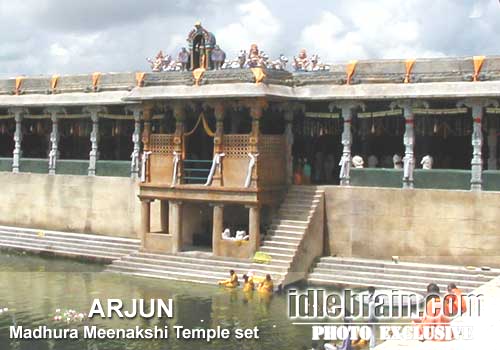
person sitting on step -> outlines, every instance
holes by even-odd
[[[230,278],[226,280],[219,281],[218,284],[227,288],[236,288],[239,284],[238,277],[234,270],[230,270]]]

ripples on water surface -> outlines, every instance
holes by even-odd
[[[163,280],[130,277],[102,272],[103,266],[58,259],[44,259],[28,255],[0,253],[0,308],[9,307],[9,312],[0,315],[0,350],[18,349],[23,350],[70,350],[75,349],[96,350],[149,349],[154,350],[185,349],[236,349],[240,350],[253,349],[271,349],[276,350],[301,349],[305,346],[310,346],[311,332],[310,327],[293,326],[287,316],[287,303],[284,295],[274,297],[269,301],[261,300],[256,293],[248,302],[244,300],[242,291],[233,292],[209,286]],[[229,328],[252,328],[256,326],[260,328],[260,339],[256,341],[217,340],[210,343],[190,341],[180,341],[173,338],[171,329],[169,340],[143,340],[139,341],[121,340],[48,340],[22,341],[9,339],[9,326],[15,323],[31,329],[44,324],[53,329],[57,324],[52,319],[56,309],[72,309],[87,314],[95,297],[104,301],[109,298],[117,298],[126,301],[134,298],[139,299],[173,298],[175,309],[173,319],[158,319],[146,320],[139,318],[132,320],[116,319],[110,320],[92,319],[88,324],[108,328],[129,328],[138,325],[145,328],[168,325],[181,325],[187,328],[211,328],[219,325]]]

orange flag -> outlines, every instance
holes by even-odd
[[[415,59],[407,59],[405,63],[406,67],[406,73],[404,81],[404,83],[410,83],[410,79],[411,73],[413,69],[414,65],[416,61]]]
[[[481,70],[485,60],[485,56],[474,56],[473,59],[474,66],[474,70],[473,81],[476,82],[478,81]]]
[[[358,62],[357,60],[353,60],[348,63],[346,69],[347,77],[346,84],[349,85],[351,84],[352,77],[354,76],[356,67]]]

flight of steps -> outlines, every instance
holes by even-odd
[[[340,287],[365,287],[372,286],[378,289],[403,289],[422,293],[426,292],[426,286],[430,283],[436,283],[443,292],[449,283],[453,282],[466,293],[472,291],[500,274],[500,269],[493,269],[489,271],[484,271],[478,268],[474,270],[469,270],[461,266],[439,265],[403,262],[395,263],[391,261],[352,258],[322,257],[307,278],[308,284],[325,286],[332,285]]]
[[[271,262],[267,264],[252,263],[251,269],[258,275],[270,274],[277,285],[282,284],[289,272],[298,248],[309,226],[312,215],[317,208],[323,195],[323,191],[313,186],[292,186],[286,196],[280,208],[276,218],[272,221],[271,225],[262,242],[259,251],[271,256]]]
[[[135,252],[119,260],[113,262],[105,271],[145,277],[149,277],[215,285],[218,281],[229,278],[229,270],[233,269],[240,277],[244,274],[248,272],[251,264],[250,260],[228,259],[213,257],[211,253],[199,252],[185,252],[174,255],[172,254],[158,254],[142,252]]]
[[[229,270],[233,269],[240,277],[252,270],[255,276],[263,277],[269,273],[272,277],[276,288],[282,283],[287,275],[299,244],[308,227],[311,215],[316,208],[323,193],[314,187],[292,187],[279,211],[276,219],[274,219],[259,250],[271,256],[271,262],[266,264],[255,263],[250,259],[236,259],[215,257],[209,252],[184,252],[176,254],[162,254],[142,252],[136,252],[115,261],[107,267],[106,271],[138,276],[168,279],[189,282],[201,283],[214,285],[218,281],[229,278]]]
[[[0,226],[0,250],[10,250],[25,251],[39,254],[69,257],[100,262],[109,263],[133,252],[139,250],[141,240],[88,234],[83,234],[60,232],[36,229],[19,228],[15,227]]]

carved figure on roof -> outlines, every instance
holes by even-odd
[[[252,44],[249,52],[247,65],[251,68],[256,67],[262,67],[263,65],[263,58],[256,44]]]
[[[231,60],[225,61],[223,65],[222,64],[222,69],[242,68],[246,65],[247,55],[246,50],[240,50],[238,55],[237,58]]]
[[[308,71],[310,67],[311,62],[307,55],[307,51],[305,49],[301,49],[298,55],[298,57],[294,57],[293,68],[294,66],[295,71]]]
[[[180,66],[180,70],[183,71],[187,70],[188,68],[189,61],[190,55],[186,48],[184,46],[178,54],[177,58],[177,62]]]
[[[215,45],[214,50],[213,48],[211,59],[214,65],[214,69],[219,71],[224,63],[226,56],[225,52],[217,45]]]
[[[166,71],[172,60],[170,55],[164,56],[163,52],[161,51],[160,50],[154,59],[148,58],[147,57],[147,61],[151,64],[151,68],[153,72],[159,72]]]
[[[330,68],[330,66],[323,63],[320,58],[319,55],[315,54],[311,56],[310,65],[310,70],[312,71],[316,71],[329,70]]]
[[[211,59],[211,53],[214,48],[216,44],[216,39],[214,35],[203,28],[200,22],[196,22],[194,28],[190,32],[188,36],[187,40],[191,54],[190,61],[190,69],[193,70],[197,68],[213,69],[213,63]]]
[[[288,58],[282,54],[281,53],[279,59],[271,61],[267,66],[271,69],[282,70],[286,70],[288,61]]]

